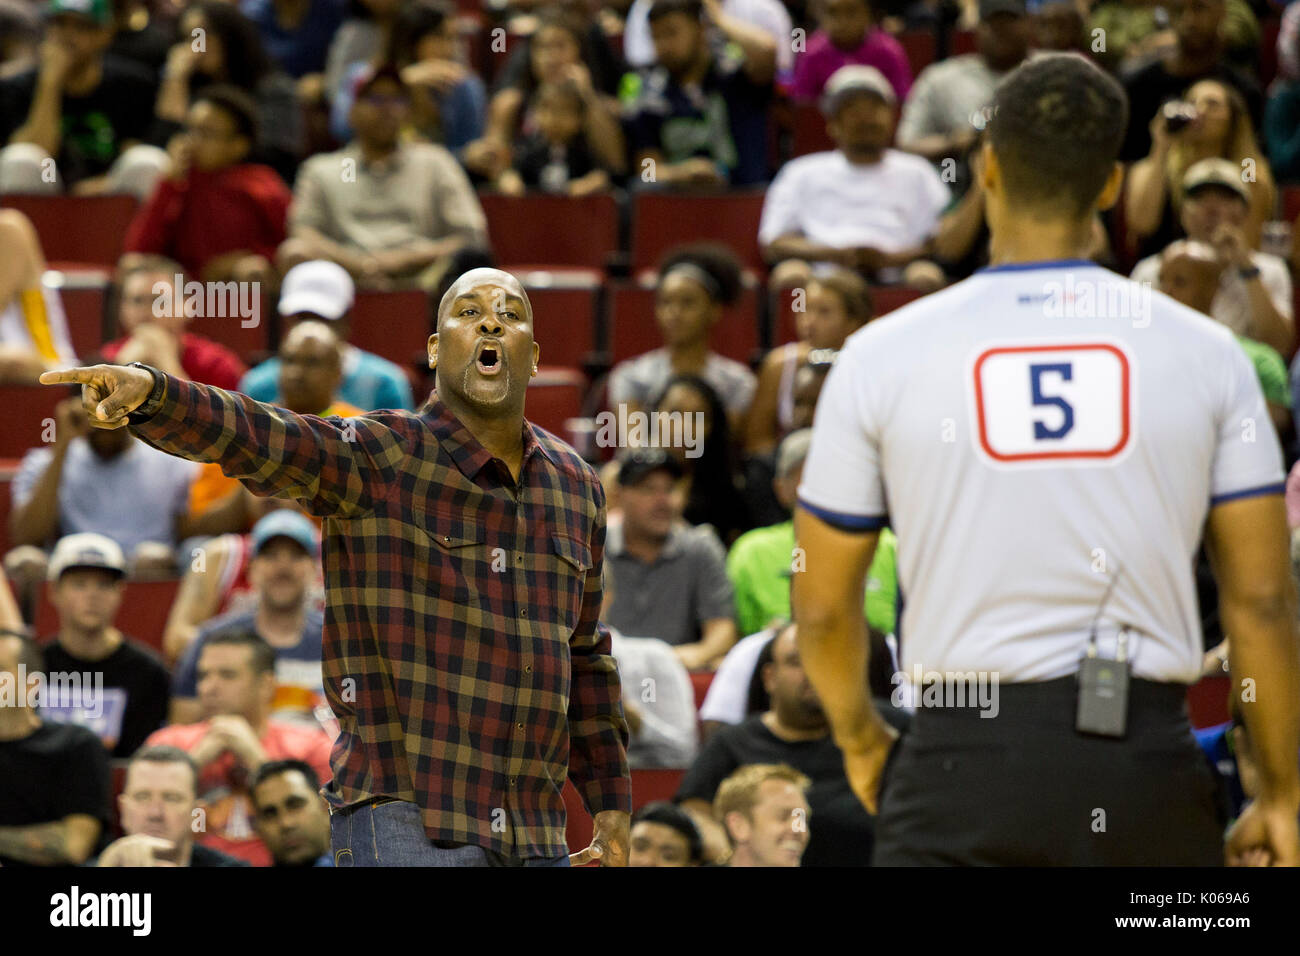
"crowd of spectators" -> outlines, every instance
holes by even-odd
[[[493,259],[481,193],[585,195],[765,189],[755,244],[767,268],[755,270],[740,249],[695,240],[685,220],[652,275],[627,277],[652,284],[659,347],[595,371],[588,405],[679,426],[678,439],[594,449],[609,496],[604,615],[622,675],[632,768],[685,771],[674,800],[642,805],[632,824],[632,865],[844,865],[869,859],[873,820],[850,790],[822,708],[800,665],[788,587],[801,568],[791,517],[821,384],[846,338],[876,317],[881,289],[930,293],[988,264],[980,149],[994,85],[1038,50],[1073,50],[1121,77],[1131,99],[1123,198],[1096,219],[1092,256],[1231,328],[1254,363],[1290,465],[1297,459],[1300,362],[1295,363],[1294,282],[1300,254],[1284,216],[1283,193],[1300,182],[1300,5],[1254,0],[932,0],[910,4],[848,0],[656,0],[445,5],[442,0],[0,0],[0,194],[132,195],[139,201],[108,296],[114,332],[95,354],[74,355],[58,285],[49,281],[42,239],[22,212],[0,208],[0,385],[29,385],[48,367],[132,361],[311,415],[348,417],[422,403],[428,383],[350,341],[357,290],[441,290],[455,274]],[[330,865],[328,816],[318,794],[336,725],[322,694],[320,524],[288,502],[258,499],[217,467],[174,459],[121,431],[90,428],[78,394],[59,401],[47,435],[15,465],[0,587],[0,676],[46,671],[97,675],[103,688],[91,703],[64,687],[35,710],[0,707],[0,864]],[[188,280],[263,284],[279,312],[274,355],[251,355],[193,331],[178,288]],[[863,608],[872,641],[871,691],[891,723],[907,724],[890,693],[900,608],[893,533],[884,530],[869,573]],[[747,365],[718,350],[718,324],[740,308],[792,311],[792,333]],[[114,622],[133,619],[131,582],[179,582],[158,634],[123,634]],[[1251,758],[1244,729],[1231,722],[1201,741],[1221,772],[1229,739],[1234,773]],[[790,157],[791,114],[819,116],[828,148]],[[1207,673],[1229,651],[1207,623]],[[1300,533],[1300,470],[1287,485],[1292,524]],[[918,35],[937,55],[913,73]],[[695,698],[699,676],[712,675],[701,706]]]

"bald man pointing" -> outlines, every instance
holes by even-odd
[[[528,297],[512,275],[483,268],[461,276],[439,303],[437,332],[427,341],[436,390],[418,412],[384,410],[349,419],[300,415],[233,393],[180,380],[144,366],[99,366],[43,374],[44,384],[80,383],[91,422],[102,428],[128,427],[149,445],[190,460],[214,462],[257,494],[297,499],[324,521],[323,559],[328,593],[323,655],[326,694],[342,728],[331,757],[333,780],[327,788],[336,866],[375,866],[608,865],[626,864],[630,805],[626,726],[609,634],[599,622],[606,500],[596,474],[568,445],[524,419],[525,390],[539,358]],[[592,845],[569,857],[565,843],[565,808],[560,792],[566,777],[571,779],[596,821]]]

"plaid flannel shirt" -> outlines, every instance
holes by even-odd
[[[215,462],[257,494],[296,499],[324,520],[323,559],[328,599],[323,640],[324,691],[342,727],[330,758],[334,779],[325,796],[337,808],[385,795],[419,804],[429,839],[482,846],[513,857],[553,857],[566,853],[563,785],[570,776],[591,813],[630,809],[627,732],[609,634],[599,619],[605,524],[605,495],[594,470],[555,436],[526,422],[519,485],[434,395],[418,412],[383,410],[350,419],[301,415],[233,393],[167,376],[161,406],[151,416],[131,415],[132,432],[156,448],[196,461]]]

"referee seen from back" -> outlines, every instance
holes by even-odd
[[[992,266],[863,328],[848,340],[821,394],[795,524],[807,572],[795,575],[794,606],[804,667],[822,699],[855,790],[878,815],[875,864],[1216,865],[1226,858],[1213,781],[1189,730],[1185,687],[1198,679],[1203,651],[1191,562],[1203,535],[1216,569],[1225,631],[1232,636],[1232,679],[1260,759],[1260,794],[1225,838],[1229,864],[1296,864],[1298,853],[1300,694],[1295,593],[1290,579],[1281,455],[1253,369],[1230,333],[1205,317],[1084,259],[1093,213],[1114,203],[1123,177],[1118,157],[1128,109],[1121,86],[1081,57],[1047,54],[1019,67],[997,87],[983,155]],[[865,679],[867,646],[860,599],[879,528],[889,524],[898,537],[901,671],[920,688],[913,727],[900,739],[872,708]]]

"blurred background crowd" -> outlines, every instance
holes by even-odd
[[[309,415],[357,416],[376,408],[420,408],[433,385],[423,353],[439,295],[466,268],[493,264],[518,274],[532,300],[542,368],[529,390],[528,418],[564,437],[601,468],[610,503],[605,615],[622,675],[634,773],[633,865],[854,865],[869,858],[873,821],[850,791],[819,703],[800,667],[788,589],[798,564],[790,515],[821,384],[848,335],[897,307],[967,276],[988,263],[979,153],[997,80],[1039,51],[1077,51],[1117,74],[1130,95],[1125,184],[1118,204],[1097,217],[1091,256],[1228,326],[1254,363],[1290,466],[1296,451],[1295,278],[1300,256],[1300,5],[1251,0],[633,0],[626,2],[507,0],[0,0],[0,551],[0,673],[97,674],[102,694],[51,683],[38,710],[0,706],[0,864],[330,865],[328,818],[318,795],[336,728],[321,688],[322,589],[319,522],[288,502],[257,499],[218,469],[170,458],[120,431],[90,429],[78,396],[33,384],[43,369],[133,360]],[[1225,705],[1227,644],[1218,626],[1212,577],[1199,559],[1207,676],[1193,691],[1193,717],[1231,817],[1253,788],[1249,738]],[[873,643],[872,693],[892,721],[907,722],[893,681],[899,596],[893,535],[884,532],[863,604]],[[602,411],[700,423],[698,446],[601,437]],[[571,847],[585,846],[583,811],[569,787]],[[1300,473],[1288,482],[1289,519],[1300,528]]]

